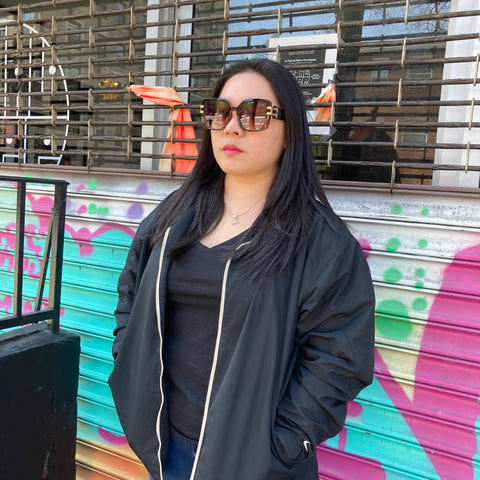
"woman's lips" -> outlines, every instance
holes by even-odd
[[[222,150],[228,155],[235,155],[241,153],[242,151],[240,148],[232,144],[228,144],[224,146]]]

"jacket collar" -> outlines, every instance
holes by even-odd
[[[195,213],[195,207],[193,204],[186,212],[177,222],[172,225],[170,231],[167,243],[167,248],[172,248],[178,244],[179,242],[188,231],[190,227],[194,217]]]

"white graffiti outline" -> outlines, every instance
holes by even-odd
[[[31,108],[32,97],[28,96],[27,115],[19,115],[20,108],[17,96],[16,103],[16,108],[17,114],[13,115],[8,115],[8,96],[5,94],[3,105],[5,109],[1,118],[5,121],[14,121],[23,120],[23,136],[26,137],[28,133],[28,120],[39,119],[38,115],[32,115]],[[63,157],[63,153],[61,153],[57,156],[51,155],[37,155],[37,162],[39,165],[42,161],[54,161],[59,166]],[[32,75],[33,67],[33,39],[29,38],[29,66],[27,70],[27,77],[34,80]],[[40,92],[45,94],[44,85],[44,80],[46,71],[45,62],[45,52],[41,51],[41,78],[40,83],[41,87]],[[53,78],[58,68],[62,77],[65,77],[62,65],[54,65],[53,62],[48,68],[48,74]],[[68,86],[65,78],[62,80],[65,90],[65,104],[70,108],[70,99],[68,93]],[[5,40],[4,49],[4,63],[5,67],[9,66],[8,57],[8,40]],[[18,160],[18,153],[2,153],[2,162],[6,162],[6,158],[13,158]],[[56,115],[56,119],[60,119],[69,121],[70,117],[70,110],[67,108],[65,115]],[[38,30],[27,24],[23,24],[22,27],[27,29],[31,34],[39,34]],[[8,76],[7,68],[4,68],[4,94],[8,93],[6,80]],[[41,37],[42,47],[51,48],[51,45],[43,36]],[[51,144],[51,139],[45,137],[42,141],[44,146],[48,148]],[[7,137],[4,142],[8,145],[12,145],[16,139]],[[62,144],[60,150],[64,153],[66,147],[67,139],[64,139]],[[53,121],[52,115],[42,115],[42,119],[49,119]],[[69,127],[68,122],[65,127],[65,137],[68,137]],[[26,150],[27,146],[27,138],[23,138],[23,149]],[[5,36],[8,36],[8,26],[4,25],[3,29]],[[31,94],[33,80],[28,83],[28,90]],[[26,153],[23,153],[23,162],[26,162]],[[15,70],[17,76],[21,73],[17,71],[18,66]]]

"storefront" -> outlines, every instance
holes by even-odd
[[[318,448],[320,479],[476,479],[480,474],[479,428],[480,366],[480,121],[479,104],[480,6],[477,0],[436,1],[320,0],[303,1],[269,0],[176,1],[46,0],[17,5],[13,0],[0,0],[0,31],[4,46],[0,83],[0,174],[66,179],[70,183],[67,210],[62,327],[81,335],[77,469],[77,479],[133,479],[148,478],[123,438],[106,380],[112,368],[111,349],[117,278],[139,221],[167,194],[181,183],[194,156],[175,153],[179,138],[169,107],[146,102],[127,90],[129,84],[174,87],[191,113],[195,137],[182,142],[196,145],[201,137],[198,107],[226,63],[245,57],[270,57],[289,66],[303,88],[319,173],[335,210],[345,219],[364,247],[374,278],[377,300],[376,380],[351,406],[344,431]],[[10,279],[14,253],[8,241],[14,202],[9,185],[0,185],[0,310],[8,312],[11,304]],[[30,192],[31,228],[30,256],[24,268],[35,278],[42,212],[51,204],[49,189],[38,187]],[[318,97],[331,88],[335,97]]]

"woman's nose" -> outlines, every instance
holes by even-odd
[[[231,135],[240,135],[244,132],[240,125],[238,115],[236,109],[232,109],[230,117],[224,129],[226,134]]]

